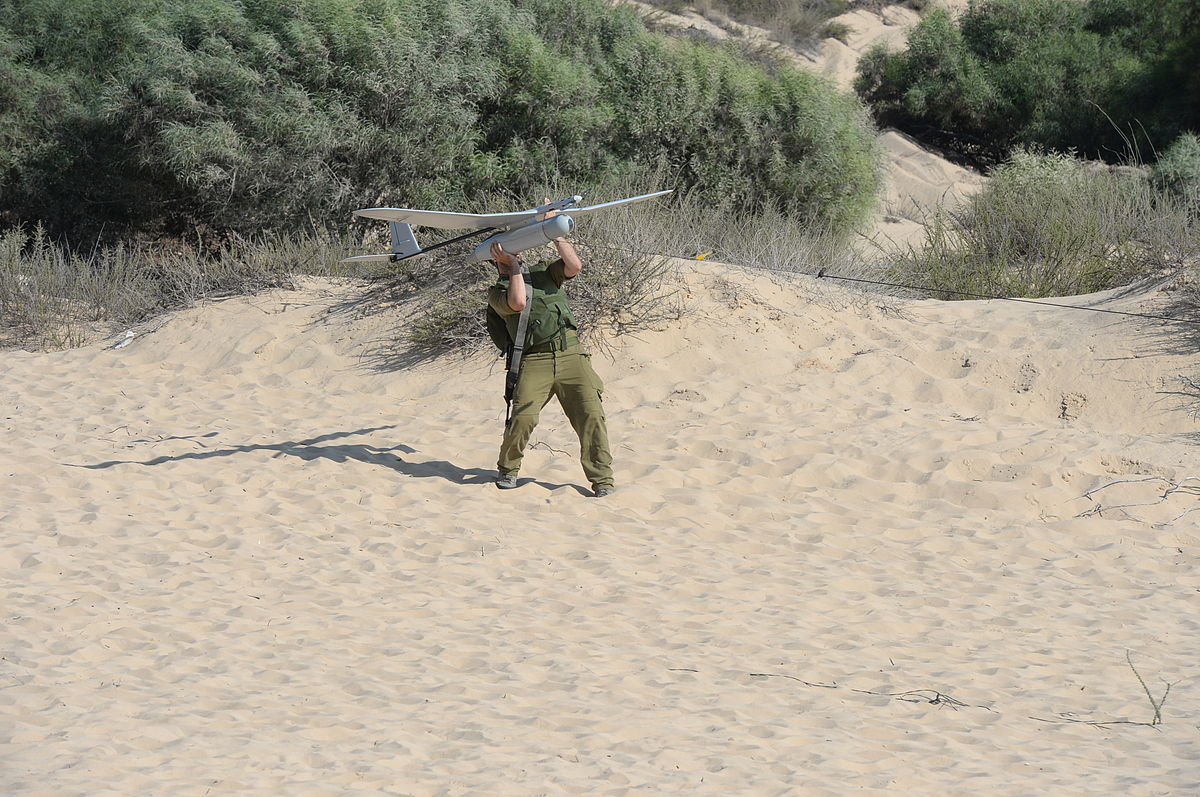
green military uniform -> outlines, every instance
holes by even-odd
[[[527,343],[520,365],[520,376],[513,400],[513,412],[500,448],[498,468],[501,475],[515,475],[519,470],[524,450],[539,419],[540,412],[553,395],[557,398],[580,440],[580,462],[594,490],[614,487],[610,450],[602,401],[603,384],[591,366],[590,359],[580,344],[563,285],[565,281],[563,260],[558,259],[547,264],[539,263],[529,267],[528,283],[533,289],[528,322]],[[489,305],[505,320],[510,338],[515,339],[520,314],[507,304],[509,277],[502,277],[489,291]]]

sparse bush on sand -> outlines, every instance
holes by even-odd
[[[0,346],[16,346],[33,349],[59,349],[79,345],[117,325],[134,323],[207,297],[250,293],[271,287],[291,285],[296,274],[338,273],[345,243],[320,235],[233,239],[214,252],[193,243],[177,241],[152,244],[120,244],[86,253],[72,253],[50,241],[42,227],[26,230],[19,227],[0,234]]]
[[[584,341],[594,348],[604,349],[613,336],[661,328],[688,312],[688,304],[681,289],[687,264],[680,261],[702,255],[741,267],[764,269],[783,275],[815,272],[822,267],[834,267],[841,273],[862,273],[845,239],[813,223],[770,208],[751,215],[737,210],[731,201],[712,203],[696,192],[595,215],[581,225],[574,239],[586,264],[583,274],[566,285]],[[436,257],[385,265],[375,273],[370,305],[404,307],[406,319],[398,333],[405,357],[427,357],[448,352],[495,351],[483,328],[484,291],[497,278],[490,264],[465,265],[461,259],[470,244],[440,250]],[[636,187],[621,183],[587,200],[599,202],[636,193]],[[534,260],[540,253],[531,250],[526,257]],[[544,192],[559,196],[559,189]]]
[[[1146,171],[1124,168],[1093,167],[1064,154],[1036,154],[1021,150],[995,170],[987,188],[958,212],[937,211],[927,223],[924,241],[901,255],[891,266],[890,277],[899,282],[977,294],[1025,297],[1043,297],[1086,293],[1126,285],[1140,278],[1175,273],[1189,266],[1200,252],[1200,236],[1182,203],[1155,190]]]
[[[1153,173],[1153,182],[1158,189],[1185,204],[1200,221],[1200,137],[1189,131],[1178,138],[1166,152],[1161,155],[1155,165]]]

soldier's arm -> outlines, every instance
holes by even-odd
[[[525,307],[527,298],[524,278],[521,272],[520,261],[518,257],[505,251],[499,243],[493,243],[491,247],[492,259],[500,275],[509,277],[509,284],[506,297],[508,307],[515,312],[519,312]]]
[[[527,299],[525,284],[523,276],[519,270],[515,270],[510,276],[509,286],[507,291],[506,300],[509,307],[514,311],[519,312],[524,309]]]
[[[563,274],[566,279],[571,279],[580,273],[582,269],[582,262],[573,244],[564,238],[555,238],[553,243],[564,265]]]
[[[509,306],[507,299],[507,290],[499,285],[489,288],[488,293],[488,302],[492,309],[503,318],[507,318],[518,313]]]

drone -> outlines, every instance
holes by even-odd
[[[391,251],[387,253],[362,255],[345,258],[342,262],[369,261],[396,262],[420,256],[435,249],[485,233],[493,233],[474,248],[465,262],[473,263],[491,259],[491,246],[498,243],[508,252],[513,254],[545,244],[569,234],[575,229],[575,218],[611,208],[643,201],[671,193],[672,189],[661,191],[584,207],[576,207],[583,197],[574,195],[526,210],[510,213],[475,214],[400,208],[370,208],[353,211],[356,216],[387,221],[390,229]],[[422,248],[417,241],[412,229],[413,225],[443,229],[471,229],[468,233]],[[546,214],[551,212],[556,214],[547,218]]]

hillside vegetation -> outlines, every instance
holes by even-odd
[[[708,17],[724,18],[765,30],[777,42],[790,46],[803,45],[823,36],[836,36],[848,33],[844,26],[830,25],[829,20],[856,7],[879,7],[881,3],[870,0],[696,0],[690,3],[683,0],[642,0],[648,5],[673,13],[690,9]],[[919,7],[923,5],[923,0],[909,0],[905,4]]]
[[[751,211],[772,205],[843,232],[859,224],[870,210],[878,180],[871,124],[861,105],[810,74],[785,69],[773,73],[710,44],[667,40],[650,34],[634,13],[596,0],[153,0],[18,0],[0,4],[0,228],[43,223],[51,238],[85,244],[102,234],[108,239],[249,235],[268,230],[345,227],[352,209],[370,204],[478,209],[496,195],[539,198],[548,183],[567,184],[599,194],[615,182],[693,189]]]
[[[959,291],[966,295],[1045,297],[1089,293],[1127,285],[1141,278],[1176,274],[1194,265],[1200,250],[1200,234],[1195,223],[1199,206],[1161,188],[1142,171],[1096,169],[1064,154],[1036,154],[1018,149],[1011,159],[993,169],[988,185],[958,213],[937,212],[926,223],[924,243],[897,256],[888,271],[901,282],[928,286],[945,298],[960,298],[940,291]]]
[[[1135,159],[1151,162],[1185,131],[1200,131],[1200,7],[1191,0],[985,0],[971,5],[958,21],[942,10],[932,11],[910,35],[907,49],[895,54],[877,48],[860,61],[856,90],[871,106],[878,120],[987,167],[1004,160],[1015,145],[1063,151],[1112,162]]]

